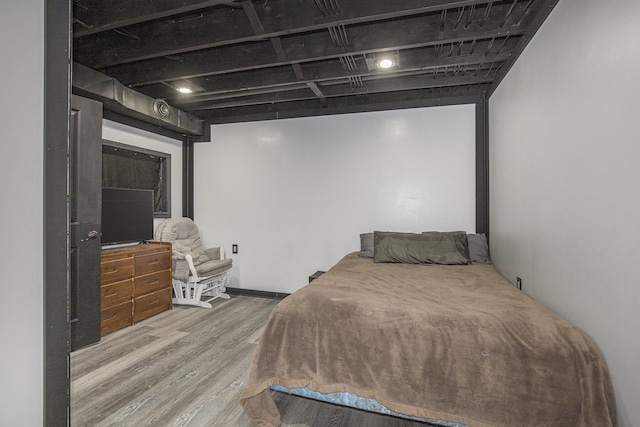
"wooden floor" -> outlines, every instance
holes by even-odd
[[[230,300],[214,300],[212,309],[179,306],[132,326],[103,337],[100,343],[71,353],[71,426],[152,426],[156,427],[183,426],[199,427],[203,426],[249,427],[254,426],[240,406],[239,397],[244,379],[262,329],[269,314],[278,301],[259,297],[235,296]],[[332,427],[347,426],[424,427],[425,424],[370,413],[272,392],[282,415],[283,424],[287,426]]]

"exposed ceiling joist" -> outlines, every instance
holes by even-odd
[[[127,87],[212,121],[218,115],[231,122],[236,111],[239,121],[251,117],[271,117],[275,110],[288,114],[325,114],[329,111],[375,110],[381,108],[399,108],[405,100],[407,105],[432,104],[424,96],[447,100],[485,96],[495,88],[559,0],[366,0],[147,0],[132,2],[125,0],[74,0],[74,60],[113,78]],[[391,69],[379,69],[377,61],[390,54]],[[413,95],[421,93],[422,101]]]
[[[502,28],[495,22],[487,23],[484,29],[471,28],[464,31],[440,31],[433,19],[419,17],[397,22],[393,21],[374,24],[363,28],[358,27],[349,29],[349,33],[352,40],[350,48],[338,48],[331,43],[329,34],[322,32],[292,36],[280,39],[288,61],[282,61],[270,48],[271,42],[267,41],[253,43],[249,45],[227,46],[211,51],[201,51],[177,57],[156,59],[129,65],[108,68],[106,72],[126,84],[137,86],[182,78],[189,78],[247,70],[252,70],[295,63],[319,61],[337,58],[346,54],[354,56],[363,54],[471,41],[480,39],[485,40],[507,36],[518,37],[525,31],[521,28]]]
[[[440,12],[446,7],[451,7],[452,1],[439,0],[425,7],[425,0],[397,0],[386,2],[372,2],[380,10],[371,10],[368,2],[345,2],[341,15],[324,18],[308,19],[319,13],[311,1],[289,0],[272,3],[266,1],[261,7],[248,0],[242,2],[244,13],[236,9],[226,8],[180,20],[171,20],[158,23],[153,21],[145,25],[140,25],[127,29],[134,37],[127,38],[116,32],[101,34],[76,41],[76,45],[81,51],[85,44],[101,43],[106,47],[98,51],[87,52],[89,56],[78,59],[97,69],[170,55],[176,55],[224,46],[320,31],[328,32],[330,28],[354,26],[365,22],[369,24],[392,20],[399,17],[407,18],[431,14],[432,20],[424,25],[441,25]],[[486,6],[491,4],[491,0],[454,1],[456,9],[468,4]],[[499,5],[494,13],[499,24],[509,10],[509,5]],[[480,22],[482,12],[479,7],[474,17],[469,6],[467,15]],[[216,30],[224,24],[225,31]],[[177,33],[181,37],[167,37]]]

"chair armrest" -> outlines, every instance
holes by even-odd
[[[220,247],[215,247],[213,248],[209,248],[204,250],[205,253],[210,260],[217,260],[226,259],[226,254],[224,249]]]
[[[188,264],[185,259],[179,259],[173,258],[172,274],[173,278],[174,278],[183,282],[187,282],[189,275],[189,268]]]
[[[185,254],[185,259],[187,263],[193,279],[197,280],[198,278],[198,274],[194,265],[192,255],[190,254]]]

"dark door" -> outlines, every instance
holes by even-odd
[[[101,251],[100,236],[101,204],[102,103],[77,96],[72,96],[70,123],[69,172],[70,264],[70,283],[69,294],[71,333],[71,351],[75,350],[100,340],[100,255]]]

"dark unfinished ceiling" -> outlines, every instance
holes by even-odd
[[[494,90],[558,0],[455,1],[449,0],[132,0],[73,0],[73,60],[116,80],[129,88],[211,123],[217,123],[306,116],[448,104],[482,99]],[[377,63],[384,57],[391,59],[392,67],[381,69]],[[180,88],[190,88],[191,94],[179,93]]]

